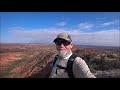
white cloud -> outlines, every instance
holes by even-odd
[[[21,30],[16,29],[15,31],[15,29],[11,30],[10,31],[15,39],[16,39],[20,42],[22,40],[24,40],[24,42],[27,41],[25,42],[38,43],[53,43],[53,41],[59,33],[64,32],[66,32],[71,35],[71,36],[73,40],[74,44],[85,45],[96,45],[111,46],[120,46],[120,32],[117,30],[105,30],[97,32],[89,33],[80,32],[79,30],[70,30],[58,29],[53,28],[49,29],[40,29],[32,30],[28,30],[22,29],[24,30],[19,29]]]
[[[79,43],[79,44],[94,45],[110,46],[120,46],[120,32],[117,30],[107,30],[98,32],[90,33],[80,33],[79,36],[78,36],[75,38],[73,37],[76,44]]]
[[[106,26],[107,26],[118,23],[120,21],[117,20],[113,20],[115,21],[106,22],[101,25]]]
[[[84,23],[82,23],[78,24],[79,29],[84,30],[90,30],[94,25],[86,22]]]
[[[59,26],[64,26],[68,23],[64,22],[60,22],[56,24]]]

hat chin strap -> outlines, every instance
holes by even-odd
[[[68,54],[66,51],[59,51],[58,54],[59,58],[63,60],[66,59],[67,59],[72,55],[72,51],[70,50]]]

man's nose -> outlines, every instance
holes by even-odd
[[[62,44],[61,42],[60,47],[64,47],[63,42]]]

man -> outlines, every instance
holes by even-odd
[[[71,50],[73,46],[73,43],[71,38],[70,35],[66,34],[68,33],[63,32],[62,34],[61,32],[53,42],[56,44],[56,48],[58,52],[59,53],[55,56],[57,56],[56,61],[54,59],[53,63],[54,61],[54,65],[52,64],[53,67],[50,75],[49,78],[70,78],[70,75],[68,74],[69,72],[67,71],[68,63],[68,62],[70,58],[73,54]],[[72,69],[70,73],[73,73],[74,78],[96,78],[90,71],[89,67],[88,66],[85,61],[81,58],[79,57],[75,57],[75,59],[73,59],[74,61],[72,65],[72,66],[71,70]]]

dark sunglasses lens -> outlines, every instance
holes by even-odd
[[[66,46],[70,44],[70,42],[66,41],[62,44],[64,44],[64,46]]]
[[[61,45],[61,43],[62,42],[58,41],[57,40],[56,45]]]
[[[56,45],[60,45],[63,44],[65,46],[69,45],[71,43],[67,41],[58,41],[57,40]]]

